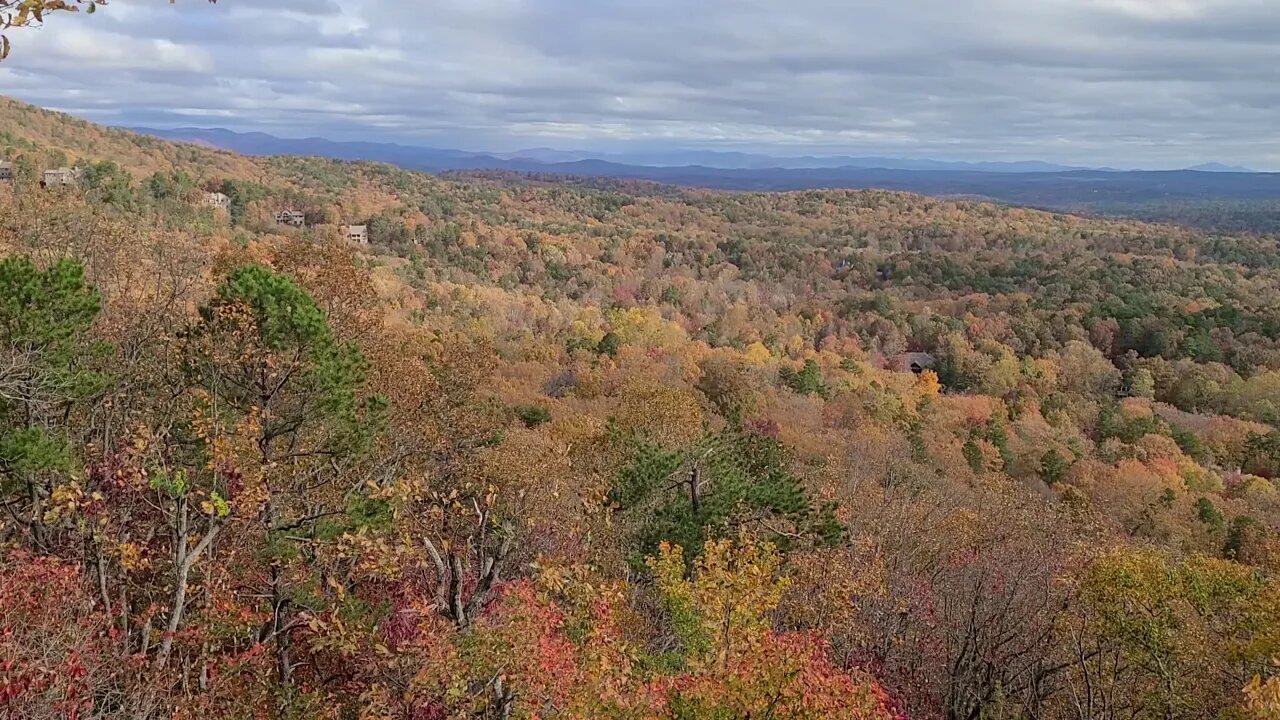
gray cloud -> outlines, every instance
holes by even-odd
[[[1213,160],[1280,169],[1280,15],[1271,0],[692,0],[224,0],[215,5],[185,0],[172,7],[157,0],[115,0],[99,14],[59,18],[44,29],[13,33],[14,55],[0,66],[0,86],[6,94],[116,124],[191,125],[491,149],[544,145],[614,149],[629,144],[708,147],[802,153],[841,152],[975,159],[1037,158],[1076,163],[1172,167]]]

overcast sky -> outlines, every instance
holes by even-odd
[[[467,149],[689,147],[799,153],[849,153],[978,160],[1038,159],[1091,165],[1173,167],[1215,160],[1280,171],[1280,0],[222,0],[215,6],[199,0],[114,0],[95,15],[61,16],[42,29],[12,31],[13,56],[0,65],[0,93],[116,125],[224,127],[283,135],[396,141]]]

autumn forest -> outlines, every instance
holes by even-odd
[[[1071,215],[878,191],[720,192],[629,181],[492,173],[428,176],[383,165],[290,157],[255,158],[160,141],[0,99],[0,158],[15,169],[0,197],[0,718],[534,719],[1276,720],[1280,712],[1280,251],[1275,237]],[[79,167],[70,185],[42,187],[43,171]],[[365,225],[369,244],[348,242],[343,226]],[[304,214],[300,229],[275,222],[285,208]]]

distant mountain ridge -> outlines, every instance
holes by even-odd
[[[385,162],[419,170],[440,171],[496,167],[485,163],[502,162],[497,156],[456,150],[373,142],[343,142],[314,137],[297,139],[283,138],[259,132],[241,133],[218,128],[184,128],[165,130],[146,128],[131,128],[132,131],[171,141],[210,146],[246,155],[285,155],[318,156],[344,160]]]
[[[511,172],[627,180],[645,180],[674,185],[738,191],[785,191],[815,189],[880,189],[948,197],[965,197],[1059,211],[1086,211],[1160,218],[1164,210],[1150,211],[1152,206],[1226,201],[1280,204],[1280,173],[1256,173],[1227,165],[1209,164],[1183,170],[1155,171],[1074,168],[1030,161],[1019,163],[954,163],[884,158],[772,158],[768,156],[704,151],[658,155],[622,155],[586,156],[582,153],[541,148],[511,153],[488,153],[372,142],[340,142],[319,138],[285,139],[262,133],[240,133],[219,129],[160,130],[139,128],[137,132],[177,142],[227,150],[246,155],[318,156],[343,160],[384,162],[409,170],[442,173]],[[1265,225],[1270,227],[1273,210],[1265,209]],[[810,167],[818,162],[841,163],[832,166]],[[645,158],[650,164],[620,161]],[[786,162],[807,166],[781,167]]]
[[[1245,167],[1239,166],[1228,165],[1220,163],[1205,163],[1187,168],[1187,170],[1202,172],[1237,173],[1255,173],[1256,171]]]
[[[509,152],[469,151],[383,142],[337,141],[317,137],[285,138],[259,132],[242,133],[219,128],[188,128],[160,129],[140,127],[128,129],[167,140],[206,145],[249,155],[314,155],[339,159],[387,162],[413,169],[437,172],[455,170],[503,170],[534,171],[582,163],[606,163],[600,167],[622,166],[663,169],[680,168],[704,168],[714,170],[898,170],[924,172],[1059,173],[1080,171],[1135,172],[1144,171],[1059,164],[1035,160],[969,162],[875,156],[781,156],[729,151],[695,150],[616,153],[564,150],[541,147]],[[1185,168],[1189,171],[1223,173],[1256,173],[1253,169],[1219,163],[1207,163]]]
[[[828,169],[846,167],[869,169],[885,169],[930,171],[1016,172],[1060,172],[1089,169],[1085,167],[1061,165],[1039,161],[993,162],[968,162],[897,158],[874,156],[776,156],[750,153],[715,151],[670,151],[655,153],[592,153],[584,151],[562,151],[542,148],[495,155],[504,159],[557,163],[596,160],[620,164],[654,167],[688,167],[693,166],[732,170],[803,169]]]
[[[620,153],[601,153],[534,148],[507,153],[476,152],[392,143],[329,140],[317,137],[295,139],[279,137],[259,132],[241,133],[219,128],[186,128],[164,129],[138,127],[131,130],[167,140],[203,144],[252,155],[317,155],[341,159],[383,161],[423,170],[496,169],[529,170],[531,165],[560,165],[595,161],[619,165],[660,168],[699,167],[721,170],[784,170],[848,168],[897,170],[985,172],[1001,173],[1058,172],[1092,169],[1037,161],[989,162],[967,162],[883,157],[825,156],[773,156],[763,154],[704,150]]]

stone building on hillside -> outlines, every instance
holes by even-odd
[[[346,238],[350,241],[366,246],[369,242],[368,230],[366,225],[349,225],[345,227],[346,234]]]
[[[305,226],[305,214],[300,211],[288,209],[282,210],[276,213],[275,218],[277,224],[282,225],[301,228]]]
[[[42,186],[48,188],[74,186],[80,179],[82,171],[78,168],[69,168],[64,167],[60,168],[45,170],[42,177]]]
[[[205,194],[203,203],[207,206],[226,211],[230,210],[230,197],[220,192],[210,192]]]
[[[12,162],[4,161],[0,161],[0,182],[12,182],[15,178],[15,168]]]

